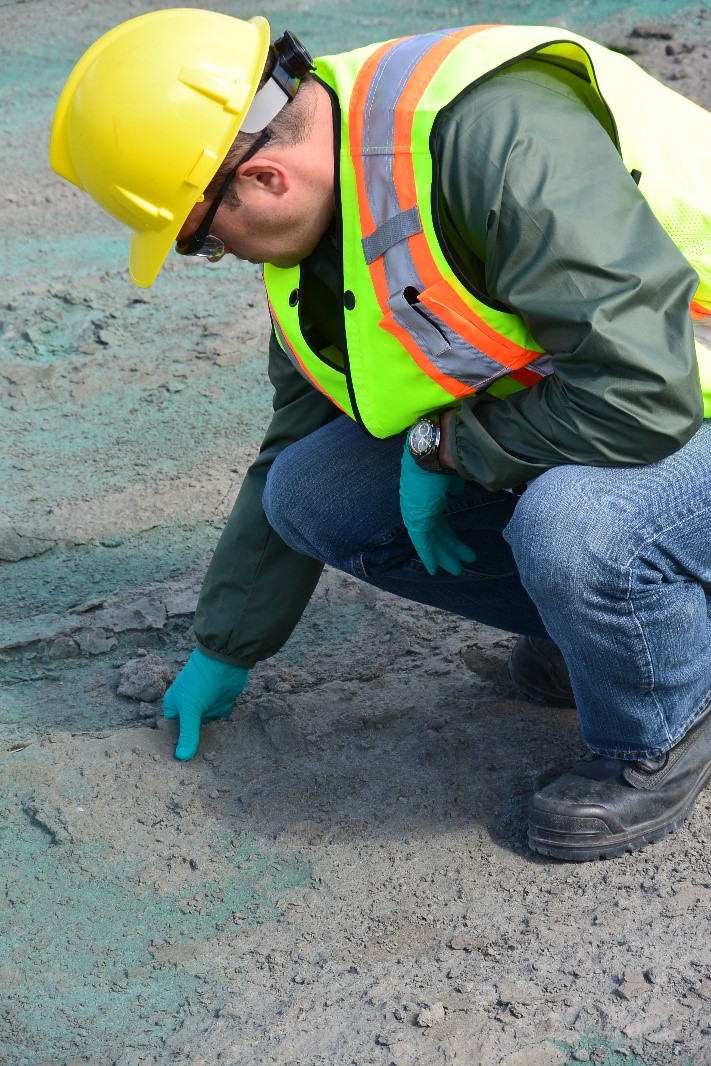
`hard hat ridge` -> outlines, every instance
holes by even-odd
[[[186,218],[203,193],[239,132],[258,88],[270,45],[269,24],[259,16],[246,21],[212,11],[185,8],[155,11],[124,22],[96,41],[76,64],[65,85],[57,105],[50,140],[50,163],[57,173],[89,193],[106,211],[132,229],[128,268],[135,283],[143,288],[152,284]]]

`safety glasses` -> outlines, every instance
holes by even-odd
[[[253,144],[229,171],[210,207],[195,233],[191,237],[176,242],[176,252],[185,256],[195,256],[204,258],[211,262],[217,262],[224,256],[226,249],[224,243],[218,238],[209,232],[217,212],[239,168],[256,154],[270,139],[269,129],[264,129]]]

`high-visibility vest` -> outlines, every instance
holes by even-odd
[[[335,92],[341,107],[339,171],[345,341],[342,349],[312,350],[299,322],[300,269],[265,266],[264,278],[277,340],[300,371],[373,436],[384,438],[409,427],[420,415],[452,406],[462,398],[484,389],[498,397],[532,385],[553,370],[552,360],[533,339],[519,314],[480,301],[457,277],[447,261],[432,211],[433,161],[429,146],[434,124],[442,109],[468,88],[521,59],[533,56],[578,73],[596,89],[609,120],[605,127],[653,211],[700,278],[691,311],[696,316],[711,314],[711,114],[655,80],[628,58],[567,31],[547,27],[479,26],[403,38],[317,61],[316,75]],[[711,416],[711,349],[696,341],[706,418]]]

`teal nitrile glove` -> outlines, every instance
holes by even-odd
[[[196,649],[192,653],[185,666],[165,693],[163,700],[163,716],[168,719],[179,718],[180,728],[175,757],[182,761],[191,760],[196,753],[199,745],[201,723],[229,718],[235,701],[245,687],[249,676],[249,670],[213,659]]]
[[[402,456],[400,486],[400,506],[406,529],[417,552],[428,572],[433,576],[439,567],[455,576],[462,574],[462,562],[475,562],[476,553],[457,537],[444,515],[448,495],[460,495],[464,490],[466,483],[459,475],[426,471],[418,466],[406,445]]]

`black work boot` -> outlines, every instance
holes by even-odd
[[[547,640],[521,636],[513,647],[507,665],[510,678],[526,697],[535,702],[557,707],[574,707],[575,703],[567,668],[562,654],[554,642]]]
[[[656,841],[680,827],[691,813],[697,796],[711,778],[711,710],[710,706],[676,746],[663,755],[645,760],[625,761],[597,755],[587,756],[567,773],[533,795],[529,805],[529,844],[532,850],[556,858],[577,861],[614,857]]]

